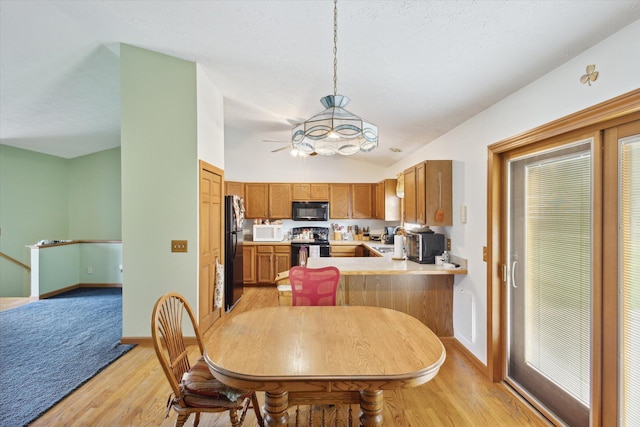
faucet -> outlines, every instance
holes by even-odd
[[[395,235],[398,230],[400,229],[406,232],[406,231],[405,227],[401,226],[396,226],[393,230],[392,235]]]

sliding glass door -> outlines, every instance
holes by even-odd
[[[605,130],[605,168],[611,173],[605,173],[604,182],[605,197],[603,215],[605,227],[604,258],[604,290],[603,347],[604,391],[603,420],[615,420],[618,426],[640,426],[640,332],[640,120]]]
[[[593,178],[592,149],[593,138],[565,142],[557,146],[513,158],[507,161],[508,185],[507,261],[505,275],[507,287],[507,380],[522,393],[571,426],[589,426],[591,346],[591,305],[592,209]]]
[[[487,300],[490,304],[487,321],[488,374],[497,381],[502,379],[556,425],[583,426],[640,426],[640,268],[640,88],[488,147],[488,284]]]

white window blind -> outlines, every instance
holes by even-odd
[[[621,310],[620,329],[621,339],[620,344],[621,426],[640,426],[640,359],[640,136],[636,135],[620,141],[621,160],[620,181],[620,251],[619,266],[621,275],[620,286],[620,306]]]
[[[590,395],[591,293],[591,218],[592,166],[589,148],[582,151],[527,166],[525,174],[526,226],[525,258],[526,268],[525,359],[528,364],[589,407]]]

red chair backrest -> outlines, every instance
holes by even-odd
[[[336,297],[340,274],[339,270],[335,267],[311,268],[295,266],[289,270],[289,279],[292,290],[292,306],[336,306]]]

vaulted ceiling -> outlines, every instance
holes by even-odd
[[[321,111],[320,97],[333,93],[333,3],[329,1],[283,1],[267,0],[219,1],[22,1],[2,0],[0,7],[0,143],[68,158],[72,158],[120,145],[119,43],[125,43],[200,63],[225,98],[225,127],[234,138],[253,138],[253,143],[276,149],[287,144],[262,140],[288,141],[292,125]],[[357,159],[380,165],[391,164],[564,63],[640,17],[640,1],[582,1],[567,0],[527,1],[366,1],[340,0],[338,4],[338,92],[352,98],[347,109],[379,126],[380,147],[370,154],[356,154]],[[576,84],[585,69],[576,69]],[[393,153],[389,148],[400,148],[402,153]]]

